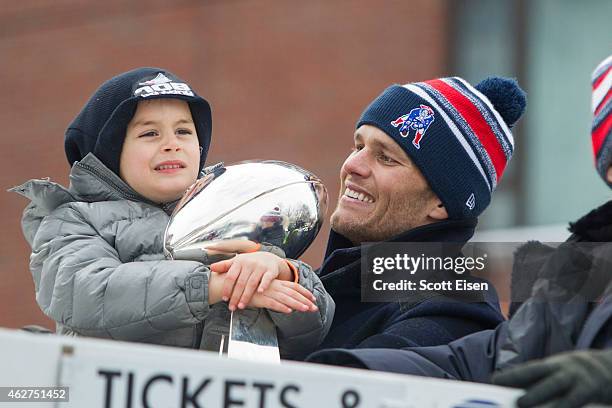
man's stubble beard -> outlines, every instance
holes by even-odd
[[[331,228],[348,239],[355,245],[367,242],[378,242],[385,241],[404,232],[427,223],[427,218],[419,214],[423,209],[431,195],[427,194],[427,197],[421,197],[410,200],[404,200],[404,207],[390,210],[396,216],[379,216],[375,218],[370,218],[364,222],[355,217],[350,217],[350,219],[341,219],[337,206],[330,219]]]

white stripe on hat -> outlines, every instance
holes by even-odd
[[[452,117],[453,122],[469,144],[476,157],[480,159],[479,162],[483,167],[483,169],[494,189],[496,188],[497,182],[497,173],[491,157],[476,133],[475,133],[470,124],[457,107],[448,100],[445,94],[435,87],[426,82],[422,82],[413,84],[422,89],[436,101],[440,107],[444,110],[446,114]],[[451,88],[455,90],[456,86]]]
[[[612,70],[610,66],[608,66],[608,70],[605,74],[605,77],[600,83],[593,91],[592,98],[592,113],[594,113],[597,108],[601,103],[609,91],[612,85]]]
[[[610,55],[601,62],[597,66],[592,73],[591,80],[591,82],[595,82],[596,79],[606,70],[608,66],[612,64],[612,55]]]
[[[494,107],[491,103],[487,97],[460,77],[452,77],[459,81],[468,89],[478,97],[480,101],[484,102],[493,113],[503,132],[514,150],[514,141],[513,136],[510,130],[501,116]]]
[[[489,191],[493,191],[495,185],[492,187],[480,163],[470,145],[456,125],[440,107],[435,100],[428,95],[423,89],[411,84],[405,84],[403,87],[424,99],[435,108],[437,112],[439,112],[451,131],[462,146],[484,179]]]

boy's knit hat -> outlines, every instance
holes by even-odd
[[[607,169],[612,165],[612,139],[611,135],[612,123],[612,117],[611,113],[612,107],[612,54],[603,61],[598,66],[594,71],[592,75],[592,103],[593,121],[591,134],[595,164],[598,172],[607,184],[612,188],[612,183],[606,180]]]
[[[526,96],[515,80],[493,77],[480,82],[475,88],[461,78],[453,77],[403,85],[391,85],[366,108],[357,124],[357,128],[363,125],[372,125],[382,130],[398,143],[420,170],[430,186],[444,205],[451,219],[458,219],[478,216],[490,203],[492,193],[496,187],[513,152],[514,142],[510,129],[523,114],[526,104]]]
[[[142,67],[119,75],[103,83],[91,97],[82,110],[69,126],[65,135],[65,152],[70,165],[84,157],[91,152],[115,173],[119,175],[119,162],[128,124],[135,112],[139,101],[161,98],[174,98],[186,101],[189,105],[201,147],[200,170],[204,164],[210,143],[212,128],[212,120],[210,107],[207,101],[198,95],[187,83],[170,72],[160,68]]]

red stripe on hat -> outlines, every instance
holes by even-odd
[[[604,121],[598,126],[592,134],[592,140],[594,157],[596,159],[603,144],[607,136],[612,128],[612,115],[608,115]]]
[[[507,160],[500,143],[487,122],[475,105],[466,97],[460,92],[441,80],[438,79],[425,82],[437,90],[448,100],[467,122],[478,138],[488,154],[496,171],[497,181],[499,182],[506,166]]]
[[[607,74],[612,69],[612,65],[605,70],[602,73],[595,81],[592,85],[593,90],[599,86],[602,81],[603,81]]]
[[[601,102],[596,108],[594,112],[594,116],[597,116],[599,113],[610,99],[612,98],[612,87],[608,92],[607,94]]]

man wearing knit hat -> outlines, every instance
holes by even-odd
[[[390,86],[366,108],[357,123],[353,151],[345,161],[340,172],[341,184],[339,202],[331,218],[332,229],[320,275],[325,286],[336,302],[336,312],[331,331],[320,348],[349,348],[426,346],[446,343],[471,332],[494,327],[503,320],[494,289],[482,292],[477,302],[467,302],[437,293],[400,302],[363,303],[361,285],[362,243],[450,242],[463,244],[472,237],[479,215],[487,206],[513,152],[513,138],[509,129],[522,116],[526,103],[525,94],[512,79],[490,78],[473,87],[461,78],[444,78],[418,83]]]
[[[590,403],[612,404],[612,303],[612,282],[610,271],[612,260],[612,200],[570,224],[571,237],[556,250],[534,241],[522,247],[516,253],[513,271],[522,271],[522,276],[531,279],[529,298],[506,320],[493,330],[485,330],[467,335],[448,344],[432,347],[408,347],[401,349],[387,345],[369,345],[359,350],[344,348],[322,350],[310,356],[308,361],[415,375],[480,382],[523,388],[527,391],[517,401],[517,406],[524,408],[543,406],[559,408],[578,408]],[[612,187],[612,114],[612,55],[597,67],[593,75],[593,115],[592,138],[596,168],[601,177]],[[512,298],[525,298],[520,294],[514,294],[514,284]]]
[[[610,137],[612,126],[612,95],[611,91],[612,83],[612,55],[603,61],[594,71],[592,77],[592,111],[594,115],[592,129],[592,144],[596,168],[599,174],[610,187],[612,187],[612,137]]]
[[[563,281],[575,293],[580,278],[584,279],[596,289],[591,297],[579,302],[573,301],[575,310],[582,306],[583,313],[553,313],[560,305],[552,303],[549,307],[553,312],[532,325],[546,323],[547,331],[540,331],[547,336],[545,346],[535,350],[524,340],[518,340],[514,349],[519,356],[509,363],[528,362],[516,366],[509,364],[502,357],[497,357],[495,367],[507,369],[493,377],[493,382],[500,385],[523,388],[527,391],[517,402],[518,407],[529,408],[544,405],[557,408],[572,408],[592,404],[612,405],[612,298],[612,281],[610,265],[612,261],[612,199],[569,225],[572,235],[568,242],[590,242],[592,248],[600,253],[599,260],[595,259],[590,271],[572,274],[572,279],[568,279],[568,274],[561,271],[548,284],[550,292],[558,288]],[[592,76],[592,103],[593,121],[591,135],[596,170],[608,186],[612,187],[612,54],[595,67]],[[564,347],[551,347],[555,338],[564,336],[572,340]],[[519,318],[528,314],[536,315],[524,306],[516,312]],[[517,337],[510,327],[508,338]],[[533,337],[533,333],[523,330],[527,334]],[[513,318],[508,324],[511,328]]]

